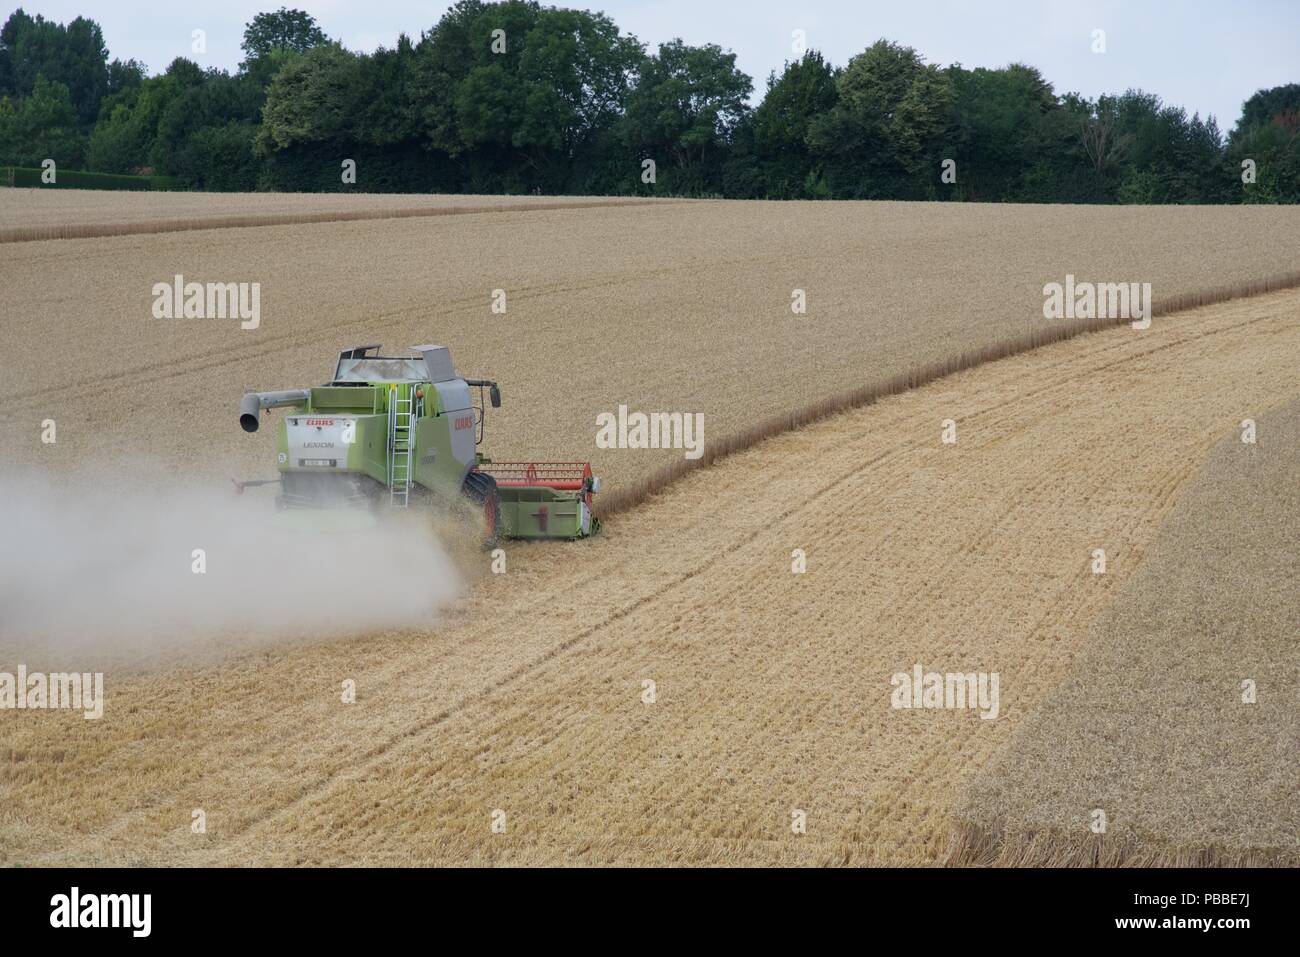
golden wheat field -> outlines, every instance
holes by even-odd
[[[50,476],[144,458],[172,483],[259,477],[274,468],[272,430],[247,437],[234,421],[244,391],[305,386],[326,378],[341,347],[445,342],[463,374],[499,379],[506,403],[491,416],[484,445],[497,458],[591,459],[614,506],[603,535],[581,543],[508,547],[509,572],[487,575],[475,550],[457,552],[468,584],[446,614],[424,627],[365,631],[323,641],[306,632],[255,650],[112,669],[104,716],[7,712],[0,727],[0,864],[934,864],[950,862],[957,816],[983,771],[1023,744],[1104,632],[1091,629],[1166,547],[1160,531],[1224,434],[1300,397],[1300,292],[1281,290],[1178,312],[1172,306],[1294,274],[1300,217],[1286,209],[1016,207],[936,204],[667,202],[594,208],[552,208],[9,243],[0,264],[8,354],[0,397],[0,438],[12,452],[5,470]],[[1044,283],[1078,279],[1150,282],[1161,312],[1144,332],[1122,325],[1016,352],[1055,335],[1042,313]],[[758,428],[771,438],[686,471],[681,450],[595,449],[595,416],[619,407],[704,413],[706,446]],[[200,281],[261,281],[261,325],[151,318],[150,289],[177,274]],[[999,673],[998,713],[892,708],[891,677],[915,668]],[[1210,749],[1190,752],[1208,796],[1230,787]],[[1183,655],[1182,631],[1151,627],[1150,661]],[[1276,754],[1286,724],[1251,725],[1249,747]],[[57,417],[60,441],[43,446],[38,425]],[[1232,790],[1257,811],[1272,791]],[[1104,576],[1088,569],[1096,548],[1109,557]],[[339,701],[342,681],[356,682],[356,703]],[[806,294],[807,314],[791,313],[793,291]],[[191,831],[193,809],[205,811],[206,833]],[[1133,764],[1143,782],[1160,768]]]

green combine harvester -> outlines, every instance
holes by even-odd
[[[278,425],[278,479],[236,482],[237,491],[253,486],[280,484],[277,506],[286,513],[308,518],[325,510],[337,516],[363,516],[383,508],[405,509],[416,503],[445,508],[451,496],[464,496],[482,512],[486,539],[574,539],[591,535],[599,526],[592,513],[592,498],[600,487],[587,462],[493,462],[477,451],[484,435],[485,389],[492,408],[502,404],[496,381],[459,378],[447,347],[436,345],[415,346],[416,357],[381,357],[378,344],[341,351],[332,381],[313,388],[246,394],[240,404],[240,424],[247,433],[259,430],[260,416],[279,406],[290,410]]]

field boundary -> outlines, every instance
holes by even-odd
[[[104,190],[111,191],[175,191],[178,187],[177,177],[160,175],[131,175],[75,170],[58,170],[56,182],[46,183],[41,180],[46,171],[42,167],[0,166],[0,186],[11,188]]]
[[[699,459],[680,459],[630,486],[604,493],[595,510],[602,520],[636,507],[691,473],[784,432],[795,430],[846,411],[865,406],[887,397],[900,394],[972,368],[1086,334],[1128,324],[1130,319],[1095,318],[1079,319],[1038,328],[1020,336],[972,349],[806,405],[793,411],[772,416],[751,427],[708,443]],[[1300,270],[1264,279],[1221,286],[1166,297],[1151,304],[1152,318],[1219,303],[1300,287]]]
[[[115,223],[80,223],[0,229],[0,244],[68,239],[97,238],[217,229],[364,221],[458,215],[584,209],[641,205],[669,205],[682,200],[655,201],[644,197],[616,200],[583,200],[560,202],[408,207],[401,207],[385,210],[344,210],[278,214],[217,216],[170,220],[165,219]]]

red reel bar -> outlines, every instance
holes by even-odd
[[[478,466],[476,470],[491,475],[500,487],[543,486],[566,491],[581,491],[585,486],[586,480],[592,477],[591,465],[586,462],[491,462]]]

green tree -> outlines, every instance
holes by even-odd
[[[1228,138],[1220,179],[1229,195],[1249,203],[1300,203],[1300,83],[1258,91],[1243,104],[1242,114]],[[1243,163],[1248,160],[1254,163],[1255,179],[1253,183],[1242,182]]]
[[[1078,152],[1085,158],[1088,165],[1091,184],[1097,195],[1111,198],[1115,196],[1114,184],[1123,174],[1122,166],[1131,144],[1120,132],[1118,98],[1104,95],[1093,101],[1071,92],[1062,99],[1062,106],[1074,130]]]
[[[84,156],[85,142],[80,132],[78,119],[68,88],[63,84],[48,81],[38,73],[31,95],[18,102],[17,106],[9,105],[0,124],[0,164],[34,167],[51,158],[61,168],[79,169]]]
[[[409,37],[402,34],[393,50],[381,48],[360,62],[361,81],[366,91],[358,105],[360,111],[354,122],[354,135],[359,142],[379,147],[412,142],[418,137],[417,111],[412,92],[415,63],[414,47]]]
[[[1035,68],[1021,64],[1013,64],[996,70],[981,68],[969,71],[956,64],[946,70],[954,92],[954,129],[943,145],[956,164],[956,182],[948,192],[957,197],[974,200],[1033,199],[1028,182],[1030,175],[1056,177],[1076,161],[1069,151],[1069,139],[1056,117],[1062,112],[1051,86]]]
[[[511,138],[514,146],[555,150],[568,157],[587,139],[608,127],[622,111],[633,71],[643,56],[642,48],[634,38],[621,36],[617,27],[607,16],[583,11],[542,9],[533,28],[524,36],[518,71],[522,79],[523,117]]]
[[[148,150],[151,140],[143,123],[132,108],[124,103],[119,103],[110,110],[106,109],[90,135],[87,152],[87,166],[91,171],[117,173],[128,173],[147,164]]]
[[[1182,108],[1163,104],[1158,96],[1141,90],[1130,90],[1113,100],[1114,133],[1120,167],[1116,171],[1120,185],[1117,195],[1121,200],[1151,203],[1195,203],[1215,198],[1220,189],[1218,172],[1223,141],[1214,120],[1202,121],[1197,114],[1189,118]]]
[[[296,144],[347,141],[354,137],[356,120],[361,113],[366,90],[363,83],[362,58],[334,44],[317,47],[286,65],[272,80],[262,112],[262,125],[257,140],[260,152],[287,148]]]
[[[138,86],[127,86],[102,100],[100,118],[89,137],[87,163],[89,169],[100,172],[127,173],[149,166],[151,152],[161,114],[174,95],[174,83],[165,76],[145,78]]]
[[[1294,135],[1300,125],[1300,82],[1257,91],[1243,105],[1242,114],[1233,133],[1243,133],[1248,130],[1269,125],[1283,125]]]
[[[137,85],[129,85],[104,99],[100,119],[90,137],[88,159],[91,170],[129,173],[141,168],[152,168],[159,172],[179,176],[188,185],[213,179],[205,173],[200,174],[192,139],[205,130],[222,130],[228,141],[232,138],[226,127],[235,124],[242,133],[251,131],[259,116],[262,92],[246,74],[233,77],[218,69],[205,70],[185,58],[176,58],[161,76],[146,78]]]
[[[809,128],[816,118],[831,111],[837,103],[836,72],[818,51],[808,51],[798,60],[786,63],[780,78],[773,72],[767,80],[767,92],[752,117],[753,148],[760,164],[766,195],[783,198],[823,198],[830,191],[808,144]]]
[[[11,15],[0,29],[0,93],[25,98],[33,93],[38,75],[66,87],[81,127],[90,127],[98,113],[100,100],[108,89],[107,51],[100,26],[95,21],[79,17],[64,25],[37,16],[31,17],[20,8]]]
[[[636,39],[621,35],[613,21],[603,14],[549,8],[524,0],[495,3],[461,0],[416,45],[407,88],[421,142],[452,159],[463,169],[470,189],[515,191],[532,188],[562,190],[570,183],[574,165],[607,155],[610,131],[621,113],[633,72],[643,53]]]
[[[252,191],[257,185],[258,165],[254,147],[256,128],[252,123],[233,120],[223,125],[203,126],[187,138],[178,153],[174,172],[185,186],[191,188],[224,191]]]
[[[330,42],[311,15],[303,11],[282,7],[273,13],[258,13],[246,26],[241,46],[249,62],[269,55],[276,50],[287,50],[301,54]]]
[[[468,147],[460,134],[457,123],[455,101],[457,88],[475,66],[486,64],[490,34],[479,21],[486,8],[480,0],[459,0],[443,16],[433,28],[421,37],[415,51],[414,73],[409,93],[417,112],[417,122],[430,147],[455,157]],[[501,12],[501,20],[523,16],[532,22],[528,10],[521,11],[513,9]],[[503,56],[513,55],[507,37],[507,52]]]
[[[180,82],[159,119],[155,141],[151,154],[154,165],[164,172],[184,177],[186,173],[183,155],[189,148],[190,139],[205,129],[224,129],[232,123],[241,126],[254,123],[259,115],[262,98],[261,91],[246,77],[229,75],[220,70],[207,70],[198,83]]]
[[[809,144],[834,167],[833,185],[838,194],[869,198],[894,198],[923,194],[930,181],[927,171],[937,170],[940,146],[952,122],[953,91],[951,79],[934,65],[925,65],[917,51],[882,39],[852,59],[837,79],[838,100],[833,108],[816,119],[809,129]]]
[[[721,160],[720,154],[749,109],[746,101],[753,88],[751,78],[735,67],[735,53],[725,52],[717,45],[689,46],[678,38],[660,45],[658,53],[644,58],[638,70],[637,83],[627,98],[626,133],[629,144],[646,157],[670,158],[679,169],[696,168],[698,174],[707,175],[703,167],[709,159]],[[697,177],[693,182],[700,187],[704,182]]]
[[[138,88],[143,82],[147,75],[147,69],[145,65],[133,59],[124,62],[115,58],[108,66],[105,96],[112,96],[128,89]],[[101,99],[101,108],[104,103]]]

